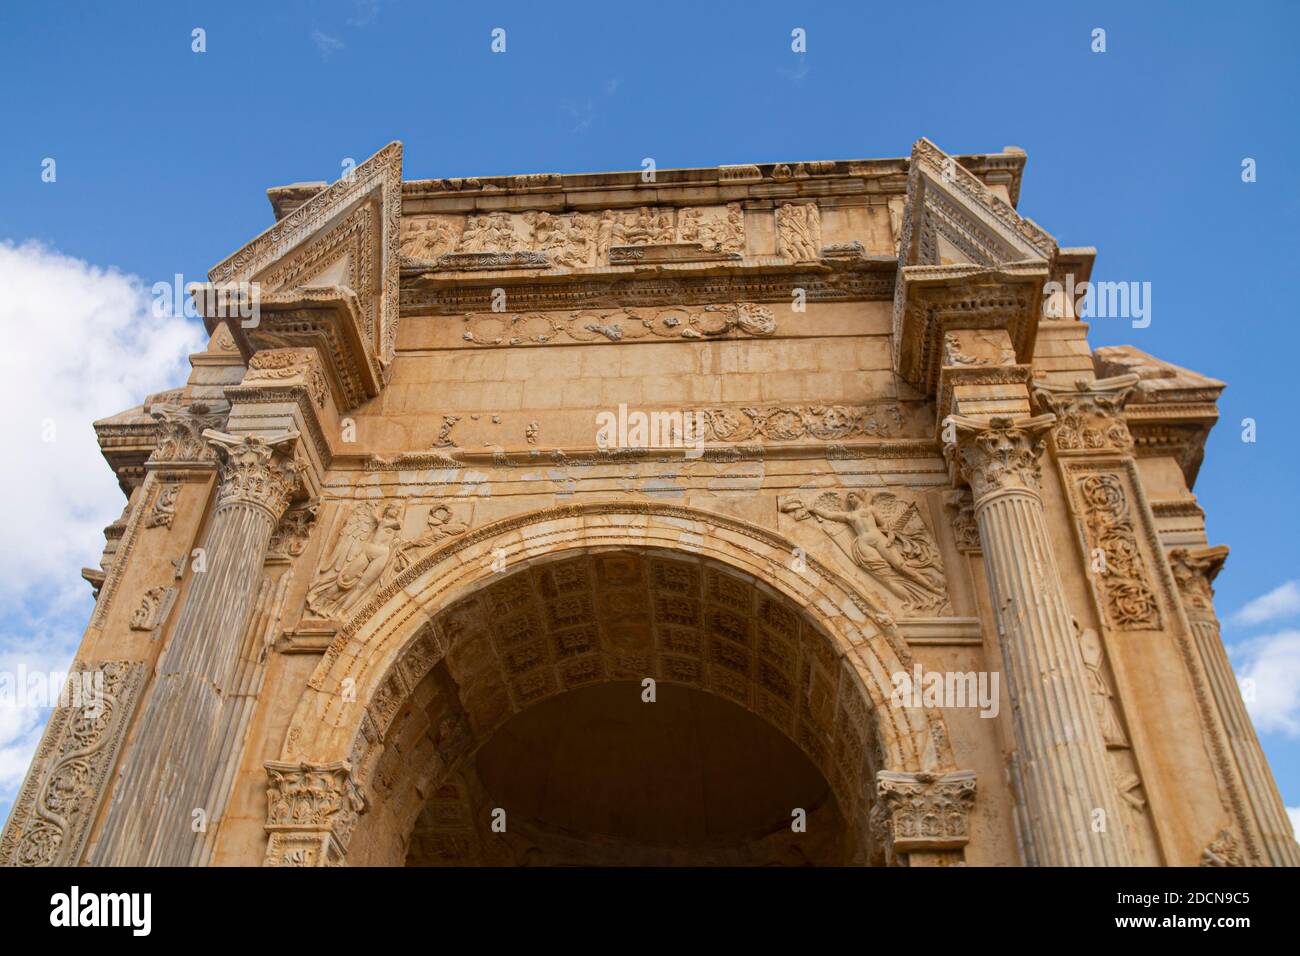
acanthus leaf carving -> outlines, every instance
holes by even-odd
[[[1155,595],[1148,583],[1150,576],[1135,533],[1126,493],[1119,476],[1108,473],[1092,473],[1079,478],[1076,486],[1083,504],[1086,533],[1090,549],[1100,552],[1103,561],[1097,574],[1104,609],[1110,624],[1120,630],[1156,630],[1162,626],[1162,615]]]
[[[1055,421],[1052,415],[1043,415],[1027,419],[991,418],[988,422],[951,414],[945,421],[945,431],[949,438],[945,445],[945,454],[956,459],[962,474],[970,485],[976,506],[987,495],[1006,490],[1022,490],[1038,494],[1041,476],[1041,456],[1044,449],[1043,434]]]
[[[139,700],[147,665],[138,661],[115,660],[79,666],[70,673],[66,697],[54,711],[0,840],[0,866],[75,866],[82,862],[80,857],[104,793],[106,780],[115,762],[132,713]]]
[[[1057,417],[1052,433],[1055,446],[1059,451],[1127,451],[1133,448],[1133,440],[1125,421],[1123,410],[1138,381],[1137,375],[1131,374],[1098,381],[1078,380],[1073,388],[1040,382],[1035,385],[1033,394],[1039,405]]]
[[[306,466],[292,457],[289,450],[300,437],[296,431],[285,432],[268,439],[250,435],[236,436],[210,429],[202,434],[217,451],[221,459],[220,478],[217,494],[217,508],[240,503],[255,505],[270,512],[277,523],[300,486],[300,475]]]
[[[917,851],[954,850],[964,847],[970,841],[969,817],[976,794],[976,773],[972,771],[956,771],[943,774],[923,772],[916,773],[882,770],[876,774],[877,801],[871,813],[873,827],[895,855]]]

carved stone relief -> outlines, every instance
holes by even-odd
[[[967,844],[970,836],[969,817],[975,799],[976,777],[975,771],[957,771],[944,774],[879,771],[877,775],[877,801],[871,813],[873,827],[894,854],[923,851],[959,849]]]
[[[170,592],[174,589],[160,586],[149,589],[143,596],[140,603],[130,616],[129,625],[132,630],[151,631],[160,623],[169,603]]]
[[[275,382],[301,377],[314,403],[319,407],[323,407],[328,393],[328,385],[315,350],[308,348],[283,348],[258,351],[249,362],[249,368],[243,379],[244,384]]]
[[[410,504],[393,501],[367,501],[353,504],[346,512],[341,528],[308,590],[307,607],[319,620],[342,621],[378,585],[387,584],[426,552],[444,540],[464,533],[469,527],[472,505],[467,502],[436,502],[426,505]]]
[[[838,492],[826,491],[806,505],[801,497],[783,496],[778,502],[779,510],[799,521],[814,518],[852,561],[909,612],[940,612],[948,607],[947,586],[938,549],[916,503],[892,492]]]
[[[1148,570],[1137,540],[1123,483],[1117,475],[1096,472],[1079,478],[1076,486],[1082,501],[1089,548],[1100,551],[1104,562],[1096,573],[1103,607],[1109,623],[1119,630],[1158,630],[1162,625],[1162,617],[1156,597],[1150,587]]]
[[[291,559],[299,556],[304,551],[314,525],[317,509],[315,503],[299,507],[292,507],[285,512],[272,535],[268,548],[268,558]]]
[[[153,506],[145,520],[145,527],[150,528],[161,526],[171,528],[175,515],[176,503],[180,488],[180,484],[173,482],[167,482],[161,486],[155,499]]]
[[[522,213],[499,212],[461,216],[442,215],[403,219],[402,254],[408,258],[437,264],[442,269],[540,268],[587,268],[619,262],[740,258],[745,250],[744,212],[740,204],[681,208],[644,206],[637,209],[558,213],[538,210]],[[819,241],[816,204],[809,205],[798,216],[804,234],[813,229]]]
[[[789,441],[807,438],[822,440],[838,440],[848,438],[881,438],[899,434],[903,424],[902,413],[895,403],[859,406],[832,405],[824,406],[779,406],[724,408],[717,407],[695,409],[694,414],[702,417],[704,424],[704,439],[708,441],[739,442],[762,439],[774,441]]]
[[[565,344],[565,340],[580,342],[613,342],[662,339],[692,339],[772,335],[778,327],[771,308],[751,303],[741,303],[697,307],[590,309],[558,313],[467,313],[464,317],[466,328],[462,336],[465,341],[481,346]]]
[[[0,840],[0,865],[25,866],[71,866],[79,864],[81,852],[103,796],[106,778],[112,769],[142,687],[147,665],[138,661],[117,660],[77,667],[71,674],[67,705],[55,709]],[[76,687],[89,688],[89,696],[78,699]]]
[[[815,260],[821,255],[821,232],[820,209],[815,203],[793,204],[787,203],[778,208],[776,215],[778,252],[782,257],[795,261]]]

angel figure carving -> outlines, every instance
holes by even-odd
[[[915,504],[906,503],[897,495],[887,492],[874,493],[868,500],[859,492],[847,492],[842,506],[837,492],[825,492],[806,508],[799,498],[782,500],[780,510],[800,520],[810,517],[843,525],[848,529],[850,538],[846,551],[855,564],[867,572],[911,611],[935,611],[947,604],[946,583],[937,554]],[[845,547],[835,533],[830,532],[840,546]]]
[[[384,505],[374,503],[355,506],[328,560],[308,593],[306,605],[316,614],[325,620],[336,620],[346,615],[385,571],[396,549],[402,526],[402,507],[394,502]]]
[[[425,528],[416,538],[399,544],[390,570],[386,578],[396,578],[414,563],[421,552],[448,538],[463,534],[467,529],[467,525],[455,520],[452,509],[444,504],[438,504],[430,510]]]

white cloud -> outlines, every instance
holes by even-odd
[[[1300,630],[1286,630],[1233,645],[1230,650],[1235,661],[1238,680],[1252,682],[1244,686],[1246,706],[1259,733],[1279,732],[1290,737],[1300,737]]]
[[[103,544],[102,528],[120,514],[125,500],[99,450],[91,422],[138,404],[149,393],[183,384],[188,374],[186,355],[201,348],[205,336],[197,322],[153,315],[151,289],[138,277],[96,267],[33,242],[20,245],[0,240],[0,428],[0,495],[6,502],[5,522],[0,523],[0,674],[11,674],[21,661],[30,670],[66,670],[82,634],[90,606],[90,589],[76,572],[81,566],[97,567]],[[47,708],[31,701],[0,701],[0,796],[10,796],[22,777],[46,720]]]
[[[1287,812],[1290,819],[1293,830],[1293,835],[1300,841],[1300,807],[1287,807]]]
[[[327,34],[317,28],[311,32],[311,38],[323,58],[327,59],[335,52],[344,48],[345,44],[340,38]]]
[[[1243,624],[1252,625],[1294,616],[1300,612],[1300,581],[1292,580],[1286,582],[1263,595],[1249,602],[1232,616],[1233,621]]]

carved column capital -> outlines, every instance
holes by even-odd
[[[872,811],[872,825],[882,837],[888,851],[894,855],[919,851],[956,850],[965,846],[969,839],[969,814],[974,802],[977,773],[968,770],[945,773],[882,771],[877,772],[877,802]]]
[[[1043,435],[1055,422],[1055,416],[1047,414],[1030,418],[1014,419],[994,417],[987,421],[952,414],[944,420],[945,453],[958,467],[962,476],[970,484],[976,507],[989,496],[999,491],[1020,490],[1038,494],[1041,474],[1041,457],[1044,447]]]
[[[1181,594],[1184,608],[1190,617],[1215,618],[1212,583],[1226,561],[1228,554],[1227,546],[1195,548],[1174,548],[1167,554],[1172,572]]]
[[[350,765],[344,761],[325,764],[269,762],[265,764],[268,775],[268,814],[265,829],[271,835],[265,864],[269,866],[317,866],[336,865],[341,862],[359,815],[366,807],[365,797],[352,777]]]
[[[299,486],[299,476],[304,467],[292,457],[292,447],[299,437],[297,431],[290,431],[271,438],[263,438],[249,435],[237,436],[209,429],[202,434],[221,458],[217,508],[236,503],[252,504],[268,511],[276,522],[281,517]]]
[[[1057,451],[1129,451],[1134,445],[1126,423],[1123,409],[1139,380],[1137,374],[1126,374],[1105,379],[1095,380],[1079,379],[1071,386],[1040,382],[1035,384],[1032,394],[1040,408],[1057,416],[1052,435]]]
[[[149,413],[158,422],[158,441],[148,460],[149,465],[216,465],[216,455],[204,437],[205,430],[221,428],[225,425],[228,408],[222,403],[224,410],[217,410],[204,403],[195,402],[189,405],[175,404],[154,404]]]

